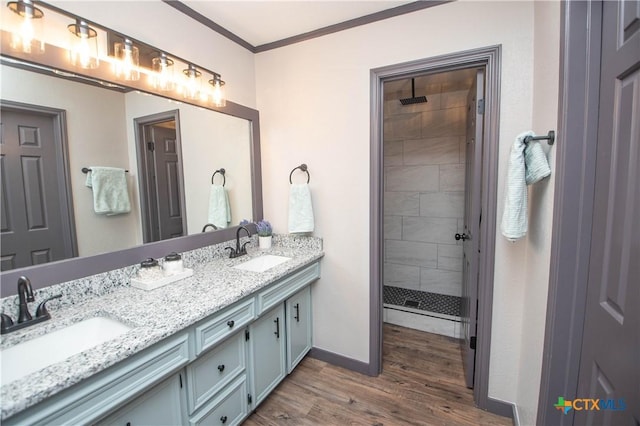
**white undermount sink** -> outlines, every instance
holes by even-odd
[[[289,257],[273,255],[261,255],[263,256],[256,257],[232,267],[234,268],[247,271],[258,272],[264,272],[274,267],[292,259]]]
[[[2,386],[46,367],[62,361],[72,356],[117,337],[129,331],[131,327],[109,317],[93,317],[10,347],[0,351],[1,379]]]

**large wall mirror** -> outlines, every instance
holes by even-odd
[[[147,257],[160,257],[171,251],[184,251],[231,239],[240,220],[256,221],[262,218],[262,202],[258,111],[230,102],[223,108],[203,106],[198,102],[190,103],[148,90],[106,82],[102,86],[99,79],[84,80],[80,74],[69,75],[48,63],[34,62],[39,58],[8,52],[3,41],[0,92],[2,107],[2,273],[2,297],[16,293],[15,283],[20,275],[27,275],[37,288],[136,263]],[[92,189],[87,186],[87,176],[83,169],[100,166],[125,168],[131,208],[128,213],[109,215],[95,213]],[[26,221],[26,228],[58,228],[59,237],[53,237],[62,248],[64,255],[52,259],[48,249],[26,236],[22,237],[13,232],[15,220]],[[204,227],[211,222],[210,193],[212,184],[225,186],[229,208],[226,223]],[[56,151],[34,153],[31,146],[38,146],[46,131],[51,131]],[[10,244],[27,253],[29,267],[12,255],[13,250],[5,250]],[[44,195],[54,190],[60,191],[53,205],[44,205]],[[41,155],[52,155],[54,168],[43,168]],[[12,138],[17,140],[16,147],[10,148],[6,143]],[[9,127],[18,128],[17,134],[5,134]],[[12,121],[19,122],[21,126],[6,126]],[[57,50],[51,46],[47,55]]]

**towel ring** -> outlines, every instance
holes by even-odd
[[[299,166],[294,168],[290,173],[289,180],[290,180],[290,184],[293,184],[292,179],[293,172],[297,169],[299,169],[303,172],[306,172],[307,174],[307,185],[310,181],[310,173],[309,173],[307,165],[303,163]]]
[[[214,182],[214,176],[218,173],[220,173],[221,174],[223,178],[223,182],[222,186],[224,187],[226,183],[226,179],[225,174],[226,172],[224,168],[222,168],[220,169],[215,171],[212,176],[211,179],[211,183],[213,186]]]

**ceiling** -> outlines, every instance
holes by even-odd
[[[180,0],[182,4],[203,17],[231,32],[252,46],[258,47],[355,19],[405,5],[410,8],[407,12],[439,3],[440,2],[419,2],[403,0],[380,0],[376,1],[366,0],[331,0],[327,1],[309,0],[278,1],[232,0],[213,1],[193,0]],[[177,8],[174,1],[163,0]]]

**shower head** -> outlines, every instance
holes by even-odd
[[[415,83],[414,78],[411,79],[412,87],[412,97],[408,98],[404,98],[400,99],[401,104],[404,106],[414,104],[424,103],[428,102],[426,96],[422,96],[416,97],[415,94]]]

